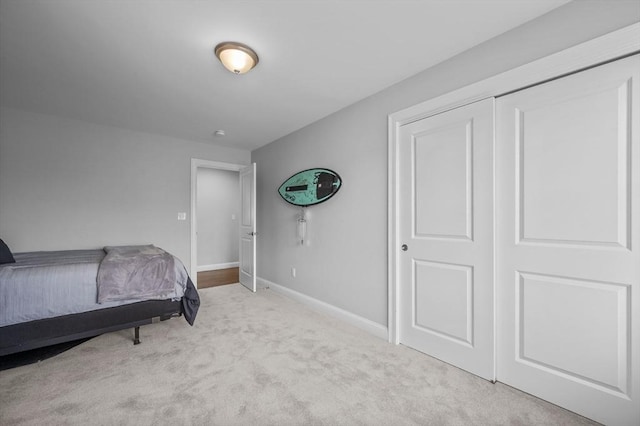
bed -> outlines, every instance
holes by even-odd
[[[134,330],[133,344],[139,344],[139,326],[181,315],[193,326],[199,305],[199,297],[182,263],[176,258],[163,250],[152,245],[138,246],[116,246],[93,250],[76,250],[20,253],[12,254],[0,239],[0,356],[99,335],[108,332],[130,328]]]

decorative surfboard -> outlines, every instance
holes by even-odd
[[[335,172],[331,170],[322,168],[314,168],[298,172],[289,178],[279,187],[278,192],[284,200],[291,204],[304,207],[321,203],[327,200],[337,193],[342,183],[340,176]]]

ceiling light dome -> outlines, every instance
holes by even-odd
[[[249,71],[256,66],[259,60],[255,51],[248,46],[241,43],[233,42],[222,42],[216,46],[214,50],[216,55],[226,69],[236,74],[243,74]]]

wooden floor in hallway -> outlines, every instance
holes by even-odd
[[[239,267],[231,268],[198,272],[197,276],[198,286],[199,289],[231,284],[239,282]]]

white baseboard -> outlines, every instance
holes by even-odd
[[[216,264],[202,265],[197,267],[197,271],[199,272],[216,270],[223,269],[238,267],[239,267],[239,262],[231,262],[227,263],[222,263]]]
[[[257,277],[257,284],[258,288],[268,288],[281,294],[304,304],[315,310],[329,315],[346,322],[384,340],[388,340],[388,328],[365,318],[359,316],[340,308],[280,285],[269,281],[263,278]]]

